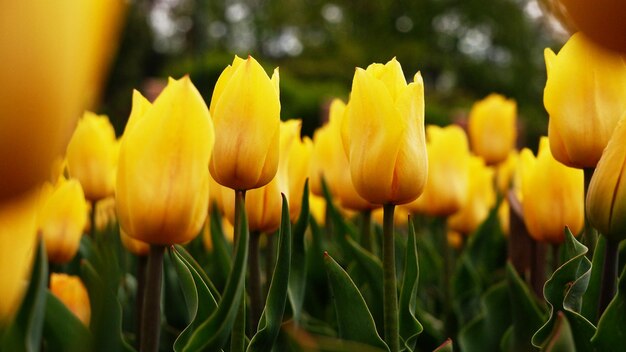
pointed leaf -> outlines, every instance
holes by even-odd
[[[626,266],[620,275],[617,293],[606,309],[599,321],[596,334],[592,337],[592,342],[597,351],[622,351],[626,345]]]
[[[211,294],[215,299],[219,299],[221,295],[207,274],[202,268],[202,267],[195,259],[183,246],[179,245],[174,245],[174,249],[177,254],[183,261],[187,267],[195,269],[191,272],[194,274],[194,281],[196,279],[195,275],[199,275],[199,277],[203,283],[207,286]]]
[[[92,350],[92,335],[86,326],[56,297],[50,291],[46,291],[46,298],[45,317],[43,335],[46,344],[46,348],[51,351],[64,351],[71,352],[88,351]]]
[[[307,259],[305,248],[305,233],[309,223],[310,218],[309,199],[309,184],[307,179],[304,186],[301,210],[297,221],[292,231],[293,237],[291,263],[288,291],[294,322],[298,324],[300,320],[305,293],[307,276],[307,268],[306,263]]]
[[[423,327],[415,316],[419,270],[415,234],[412,217],[409,217],[408,230],[408,239],[405,258],[404,274],[401,286],[399,304],[399,327],[401,340],[406,350],[410,352],[414,350],[417,337],[422,331]]]
[[[434,350],[433,352],[452,352],[454,351],[452,339],[447,339],[444,343]]]
[[[329,280],[336,312],[339,333],[339,337],[346,340],[354,341],[363,343],[389,351],[388,347],[378,334],[371,314],[361,294],[349,276],[329,254],[325,253],[325,265]]]

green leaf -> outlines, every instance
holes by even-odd
[[[460,331],[459,336],[459,344],[462,351],[494,351],[498,350],[503,336],[511,322],[511,315],[509,297],[506,282],[501,282],[491,287],[483,296],[481,300],[482,313]]]
[[[198,273],[195,267],[189,263],[179,250],[185,251],[183,247],[177,245],[170,251],[170,255],[178,276],[180,286],[184,295],[189,315],[192,318],[190,324],[183,330],[174,343],[174,350],[181,350],[188,342],[195,329],[209,316],[217,309],[217,303],[202,275]]]
[[[591,263],[585,256],[587,248],[575,239],[571,232],[566,227],[565,232],[565,241],[562,248],[562,256],[565,260],[563,265],[558,268],[544,286],[544,296],[550,308],[550,314],[548,320],[535,334],[532,339],[533,345],[537,347],[545,347],[556,323],[558,312],[563,312],[572,331],[577,349],[583,351],[592,351],[591,341],[596,329],[586,318],[579,314],[582,303],[582,298],[588,284],[591,271]]]
[[[542,351],[551,352],[572,352],[577,350],[571,326],[563,312],[558,312],[553,329]],[[592,351],[584,349],[583,351]]]
[[[211,295],[215,298],[219,299],[221,295],[211,280],[202,267],[188,251],[182,246],[178,244],[174,246],[176,252],[190,269],[192,268],[195,270],[191,273],[194,273],[194,281],[196,279],[195,275],[198,275],[201,280],[207,287],[210,291]]]
[[[305,244],[305,233],[309,223],[310,218],[309,199],[309,182],[307,178],[304,186],[301,210],[297,221],[292,230],[293,237],[290,275],[288,285],[288,291],[293,317],[293,321],[299,325],[305,294],[307,276],[307,272]]]
[[[454,351],[453,344],[452,340],[448,338],[445,342],[435,349],[433,352],[452,352]]]
[[[617,293],[606,309],[599,321],[596,333],[592,339],[592,343],[597,351],[622,351],[626,345],[626,266],[620,275]]]
[[[519,352],[530,351],[534,350],[531,341],[533,335],[543,323],[543,314],[538,306],[533,294],[521,278],[511,263],[507,263],[506,270],[506,277],[511,309],[512,325],[505,339],[503,338],[501,346],[503,351]]]
[[[412,217],[409,217],[408,228],[408,240],[405,258],[404,273],[400,291],[399,308],[399,327],[401,340],[406,350],[410,352],[414,350],[417,337],[422,331],[423,327],[415,316],[419,270],[415,234]]]
[[[219,351],[225,344],[233,327],[240,305],[243,301],[244,286],[249,245],[248,247],[249,232],[246,213],[243,210],[240,220],[240,224],[239,232],[237,237],[236,250],[232,268],[223,294],[219,302],[216,310],[203,322],[193,332],[184,346],[174,349],[177,351]],[[241,204],[241,209],[245,209],[245,204]],[[240,201],[238,196],[236,201]]]
[[[5,351],[39,351],[41,344],[42,333],[44,324],[47,286],[48,278],[48,265],[44,240],[39,240],[29,284],[21,305],[14,320],[7,328],[0,342],[0,350]]]
[[[584,295],[583,298],[581,313],[586,319],[595,324],[598,320],[598,310],[600,295],[602,274],[604,263],[604,254],[606,246],[606,240],[604,236],[599,236],[593,255],[591,271],[589,283],[587,290]]]
[[[44,322],[43,335],[46,345],[47,350],[54,351],[64,351],[68,352],[91,351],[93,348],[93,342],[91,333],[85,325],[57,298],[50,292],[50,291],[46,291],[46,297],[45,318]]]
[[[279,249],[276,264],[274,269],[265,307],[260,319],[257,332],[250,341],[247,351],[269,351],[274,344],[279,333],[282,321],[288,293],[288,283],[290,274],[291,254],[291,226],[289,216],[289,210],[287,200],[284,194],[282,194],[282,217],[279,238]]]
[[[329,254],[325,253],[325,265],[329,280],[336,312],[339,333],[339,337],[346,340],[359,342],[383,349],[388,351],[389,348],[377,333],[374,321],[361,294],[349,276]]]

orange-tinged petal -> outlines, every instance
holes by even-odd
[[[60,300],[81,322],[87,326],[89,325],[91,314],[91,309],[90,302],[87,290],[78,276],[74,276],[61,273],[51,273],[50,280],[50,292]]]

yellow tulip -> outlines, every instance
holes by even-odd
[[[490,95],[474,104],[470,112],[468,123],[468,131],[473,152],[484,159],[490,165],[499,163],[505,160],[512,149],[514,149],[517,136],[516,122],[517,108],[515,101],[498,94],[490,94]]]
[[[122,244],[129,252],[137,256],[148,256],[150,248],[148,243],[135,239],[127,234],[123,229],[120,229],[120,236]]]
[[[515,174],[518,162],[518,154],[516,150],[512,150],[509,154],[505,160],[496,167],[496,182],[497,188],[500,193],[506,197],[507,193],[512,186],[514,181]]]
[[[282,201],[281,192],[289,198],[289,185],[287,180],[288,174],[288,152],[299,133],[301,121],[297,120],[289,120],[280,124],[280,139],[279,166],[275,177],[265,186],[247,191],[245,197],[246,212],[248,219],[248,223],[250,231],[269,232],[274,231],[279,227],[281,219]],[[235,193],[232,190],[225,188],[223,193],[224,211],[230,222],[234,224]]]
[[[578,32],[572,36],[556,56],[550,49],[545,49],[545,58],[548,76],[544,92],[544,105],[550,116],[548,131],[551,151],[555,159],[570,167],[583,168],[595,167],[619,119],[626,110],[626,65],[624,58],[601,48],[592,43]]]
[[[20,194],[48,179],[52,161],[64,152],[76,120],[92,99],[96,83],[92,81],[94,72],[101,70],[106,61],[102,59],[102,36],[113,32],[120,21],[113,18],[117,14],[112,11],[101,11],[100,7],[113,8],[113,2],[123,3],[119,0],[72,1],[62,0],[50,2],[22,1],[3,1],[0,7],[0,49],[2,53],[2,63],[0,70],[0,165],[4,165],[0,173],[0,201]]]
[[[350,165],[343,147],[341,136],[341,128],[346,106],[340,99],[334,99],[331,103],[329,113],[329,122],[320,128],[314,133],[313,140],[313,154],[311,160],[311,172],[310,176],[311,184],[311,191],[318,196],[322,196],[321,179],[323,176],[331,193],[343,208],[359,211],[372,209],[379,206],[370,203],[358,194],[352,182],[352,178],[349,172]]]
[[[495,191],[493,185],[494,171],[491,167],[487,166],[482,158],[472,156],[470,160],[470,167],[467,199],[464,205],[459,211],[448,218],[448,225],[450,229],[465,234],[469,234],[476,230],[481,223],[487,218],[490,210],[494,205],[496,198]]]
[[[622,117],[602,156],[593,175],[588,191],[586,205],[589,222],[604,235],[613,240],[621,240],[626,237],[626,150],[623,145],[626,138],[626,118]]]
[[[89,325],[91,315],[90,300],[86,289],[79,277],[62,273],[51,273],[50,280],[50,291],[55,296],[82,322],[87,326]]]
[[[427,214],[433,216],[448,216],[458,211],[466,201],[467,195],[470,153],[466,134],[463,129],[455,125],[451,125],[444,128],[429,125],[426,129],[429,172],[424,190],[418,199],[405,205],[406,209],[412,212]]]
[[[237,190],[245,190],[257,188],[268,184],[277,172],[279,156],[280,114],[279,87],[279,78],[278,69],[274,70],[271,80],[257,61],[249,56],[247,61],[236,57],[231,65],[222,72],[214,89],[210,105],[210,110],[216,133],[215,147],[210,163],[210,172],[217,182],[227,187]]]
[[[556,160],[552,155],[549,148],[549,140],[543,136],[540,141],[538,154],[536,159],[528,148],[521,151],[520,158],[521,177],[522,187],[522,204],[525,224],[530,234],[535,240],[557,244],[562,243],[564,239],[564,229],[567,225],[576,236],[582,228],[584,220],[583,196],[583,171],[567,167]]]
[[[24,293],[27,288],[31,271],[33,256],[36,251],[37,227],[37,209],[39,198],[39,191],[32,191],[22,196],[0,204],[0,253],[0,298],[0,327],[8,324],[19,307]]]
[[[304,187],[309,172],[313,148],[313,144],[310,138],[306,137],[299,139],[300,128],[298,128],[298,135],[291,147],[288,153],[287,160],[288,166],[289,204],[290,215],[291,221],[296,221],[300,213]]]
[[[51,262],[61,264],[69,262],[76,254],[78,250],[83,231],[88,220],[87,213],[87,204],[83,191],[79,182],[74,179],[66,180],[62,177],[58,180],[57,185],[45,184],[42,190],[42,199],[39,214],[39,230],[45,241],[46,250],[48,258]]]
[[[85,112],[71,138],[67,150],[67,165],[70,176],[77,179],[83,187],[86,198],[92,201],[96,201],[112,195],[114,191],[116,168],[118,158],[119,148],[113,127],[105,115],[99,116],[90,112]]]
[[[178,80],[171,80],[152,106],[141,115],[132,113],[121,143],[117,176],[116,201],[118,216],[122,228],[133,238],[152,244],[163,245],[186,242],[194,238],[200,231],[208,210],[209,184],[208,166],[214,141],[214,134],[208,109],[201,96],[188,77],[186,76]],[[146,105],[137,103],[133,107]]]
[[[319,225],[324,226],[326,218],[326,202],[324,198],[311,193],[309,197],[309,202],[312,220],[313,218]]]
[[[424,127],[424,101],[423,82],[419,71],[414,77],[414,82],[407,85],[400,63],[394,59],[385,64],[372,64],[365,70],[357,68],[354,77],[349,105],[342,125],[342,139],[349,162],[352,181],[359,195],[373,204],[403,204],[415,200],[421,193],[426,181],[428,168]]]

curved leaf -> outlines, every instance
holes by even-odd
[[[50,291],[46,291],[46,298],[45,317],[43,335],[46,342],[47,349],[51,351],[64,351],[68,352],[91,351],[93,347],[92,344],[92,335],[86,326],[57,298],[50,292]]]
[[[592,351],[591,341],[596,329],[586,318],[579,314],[582,303],[582,298],[589,281],[591,270],[591,262],[585,256],[587,248],[575,239],[571,232],[566,227],[565,232],[565,241],[562,248],[563,252],[564,264],[558,268],[544,286],[544,296],[550,308],[549,320],[536,332],[532,339],[533,345],[537,347],[545,347],[557,319],[558,312],[563,312],[571,328],[577,349],[583,351]]]
[[[306,286],[307,274],[305,243],[305,233],[309,223],[310,218],[309,199],[309,185],[307,179],[304,186],[301,210],[297,221],[292,230],[292,250],[290,274],[288,285],[288,293],[292,311],[294,323],[299,324],[304,300]]]
[[[405,259],[404,273],[400,291],[399,308],[399,327],[401,340],[406,350],[410,352],[414,350],[417,337],[422,331],[423,327],[415,316],[419,270],[415,234],[412,217],[409,217],[408,227],[409,231]]]
[[[622,351],[626,345],[626,266],[620,275],[617,293],[606,309],[599,321],[596,334],[592,337],[592,342],[598,351]]]
[[[199,279],[205,284],[210,291],[211,295],[215,298],[219,299],[221,296],[218,290],[213,283],[202,267],[188,251],[182,246],[177,244],[178,245],[174,245],[175,251],[180,257],[183,261],[187,267],[195,269],[193,270],[195,280],[195,275],[199,275]]]
[[[554,326],[543,350],[547,352],[571,352],[577,350],[572,330],[567,318],[563,312],[558,312],[557,316],[555,320]],[[586,349],[581,351],[587,351]]]
[[[349,276],[328,253],[324,253],[325,265],[333,297],[338,324],[339,338],[363,343],[389,351],[388,347],[378,334],[373,319],[361,294]]]
[[[268,293],[266,304],[260,319],[257,333],[254,335],[246,351],[269,351],[274,344],[279,333],[287,299],[291,257],[291,226],[289,216],[289,210],[287,200],[284,194],[282,194],[282,217],[279,238],[279,249],[277,259]]]

